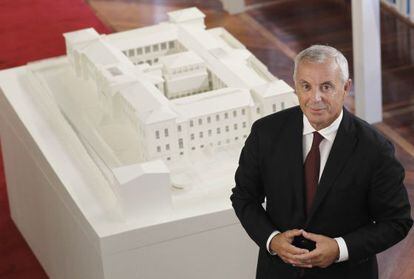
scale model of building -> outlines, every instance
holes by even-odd
[[[91,155],[104,174],[116,184],[118,194],[133,211],[142,211],[144,205],[150,208],[154,204],[144,201],[158,199],[160,204],[170,204],[170,167],[204,152],[214,153],[220,148],[236,144],[242,146],[249,133],[252,122],[261,117],[297,105],[297,98],[290,86],[270,73],[265,65],[261,62],[236,39],[223,28],[206,29],[203,13],[195,7],[168,13],[169,20],[156,25],[108,35],[100,35],[93,29],[84,29],[64,34],[67,51],[67,68],[61,77],[48,78],[35,72],[40,68],[32,65],[33,79],[42,79],[41,83],[54,97],[60,109],[90,151]],[[138,195],[142,200],[140,207],[134,205]],[[53,85],[59,78],[62,89],[57,90],[57,85]]]

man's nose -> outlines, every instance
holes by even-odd
[[[311,97],[313,101],[317,102],[321,101],[321,94],[322,94],[319,89],[316,89],[312,90],[312,92]]]

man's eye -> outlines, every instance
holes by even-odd
[[[302,88],[307,91],[308,89],[309,91],[310,87],[308,84],[304,84],[303,83]]]
[[[322,90],[325,91],[330,91],[332,87],[331,85],[327,84],[326,84],[322,86]]]

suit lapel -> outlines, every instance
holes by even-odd
[[[352,120],[352,115],[344,108],[344,114],[328,158],[319,183],[312,207],[309,215],[307,219],[307,224],[309,224],[317,209],[334,183],[339,174],[341,173],[351,155],[356,142],[355,131]]]
[[[306,214],[305,193],[305,188],[303,187],[304,183],[303,176],[304,175],[303,168],[303,113],[299,113],[299,117],[294,121],[298,121],[297,122],[291,138],[293,148],[291,153],[291,159],[292,169],[295,170],[296,175],[294,177],[293,184],[295,196],[295,201],[296,199],[298,205],[300,205],[299,211],[300,217],[301,215],[302,223],[305,219]]]
[[[286,169],[293,170],[291,184],[293,188],[292,193],[294,196],[295,206],[297,206],[297,212],[298,216],[296,216],[295,220],[302,220],[301,223],[305,221],[306,210],[305,209],[305,193],[304,189],[303,168],[303,145],[302,141],[303,135],[303,113],[298,106],[296,113],[292,116],[294,117],[293,121],[288,121],[289,125],[286,129],[285,137],[282,142],[289,143],[283,146],[284,150],[283,153],[287,156],[283,159],[287,165],[286,164]]]

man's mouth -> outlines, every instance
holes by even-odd
[[[320,112],[324,110],[324,108],[311,108],[309,109],[313,112]]]

